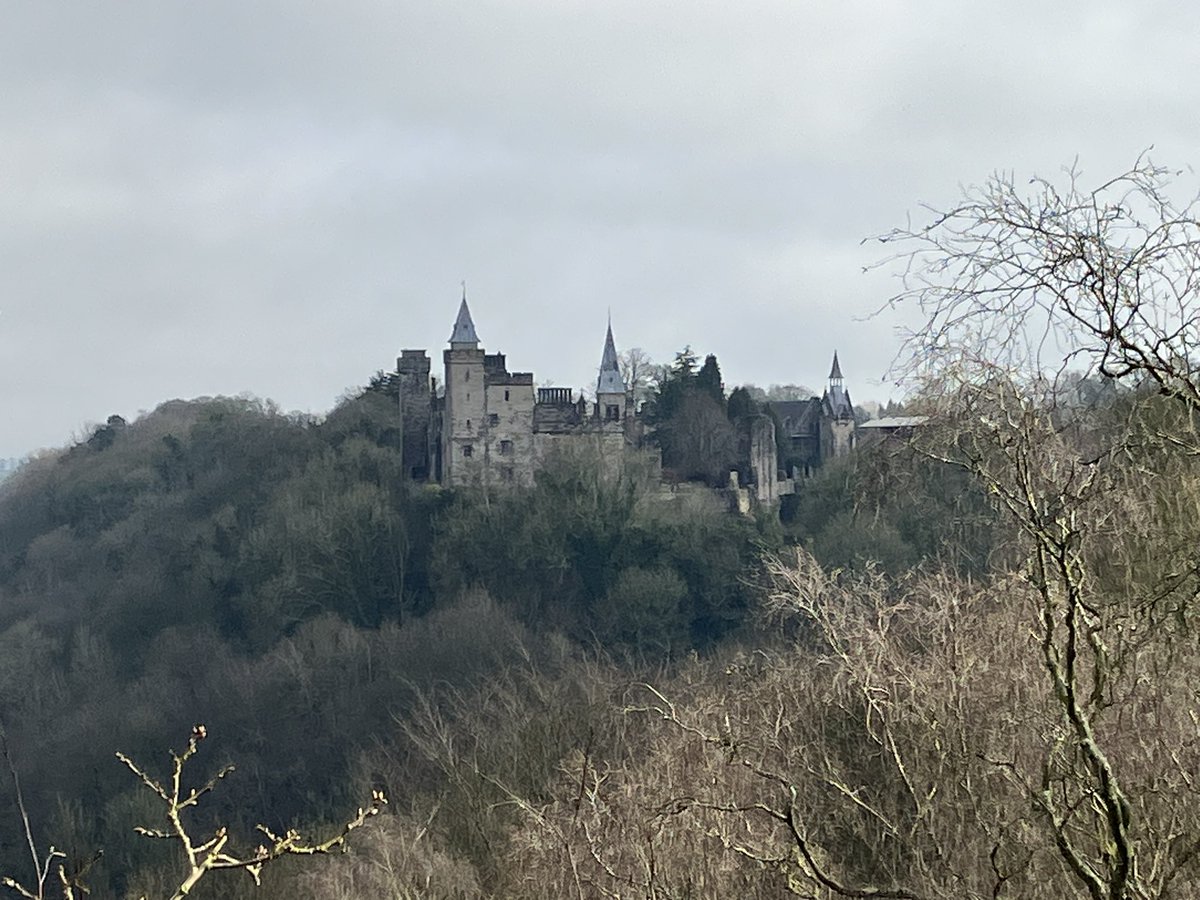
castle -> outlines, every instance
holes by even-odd
[[[481,346],[464,294],[444,357],[444,389],[439,395],[426,350],[402,350],[396,365],[399,381],[402,457],[405,470],[416,480],[433,480],[450,487],[503,484],[531,485],[538,465],[558,448],[586,440],[594,444],[601,457],[619,458],[624,450],[641,444],[641,424],[622,378],[610,324],[604,343],[594,405],[567,387],[535,387],[532,372],[508,372],[504,354],[487,354]]]
[[[431,360],[424,349],[403,349],[397,363],[403,467],[413,480],[434,481],[448,487],[509,485],[530,486],[539,467],[553,453],[586,447],[601,460],[620,460],[626,450],[643,446],[643,424],[629,387],[624,383],[610,323],[604,341],[594,403],[567,387],[535,387],[531,372],[510,372],[503,353],[487,354],[481,345],[464,293],[443,358],[444,378],[441,391],[431,372]],[[793,490],[795,478],[810,476],[825,460],[848,453],[855,445],[855,416],[835,352],[828,388],[822,397],[771,404],[775,416],[761,414],[742,424],[738,488],[750,491],[758,502],[769,504]]]
[[[857,444],[857,423],[852,402],[845,385],[838,357],[835,350],[827,387],[822,397],[795,401],[773,401],[771,406],[782,427],[782,432],[776,439],[784,446],[782,455],[787,461],[784,470],[802,477],[809,477],[827,460],[848,454]]]

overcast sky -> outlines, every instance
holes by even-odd
[[[727,382],[822,384],[836,347],[854,399],[885,400],[897,390],[881,380],[897,345],[894,316],[867,318],[894,286],[884,275],[860,272],[881,253],[860,239],[901,223],[924,202],[945,203],[996,169],[1053,174],[1077,157],[1086,179],[1116,175],[1152,144],[1156,160],[1186,168],[1200,152],[1200,4],[1137,2],[850,2],[706,3],[397,0],[63,3],[6,3],[0,50],[0,458],[62,445],[114,412],[130,418],[170,398],[247,392],[318,414],[409,347],[428,347],[440,362],[464,278],[481,341],[539,380],[580,387],[595,380],[609,310],[619,350],[638,345],[663,362],[685,344],[718,355]]]

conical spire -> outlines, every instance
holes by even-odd
[[[479,340],[467,303],[465,284],[464,283],[462,299],[456,320],[449,341],[452,349],[477,349]]]
[[[832,368],[829,377],[830,381],[842,381],[843,377],[840,366],[836,349],[833,356]]]
[[[597,387],[597,394],[604,394],[625,393],[625,386],[621,377],[618,357],[612,333],[611,320],[608,326],[601,364]]]

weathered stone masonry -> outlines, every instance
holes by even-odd
[[[503,353],[487,354],[482,347],[464,293],[443,359],[444,382],[440,393],[425,350],[403,349],[397,362],[403,465],[410,478],[452,486],[531,485],[536,471],[552,453],[585,450],[603,463],[620,464],[627,450],[642,446],[643,429],[631,394],[622,379],[611,324],[606,333],[594,404],[569,387],[535,387],[532,372],[509,372]],[[772,505],[793,487],[792,475],[808,476],[827,459],[849,453],[857,441],[854,413],[835,352],[828,388],[821,398],[772,405],[785,431],[778,436],[770,416],[756,416],[743,438],[743,472],[741,479],[759,504]],[[780,473],[776,459],[776,442],[783,442],[786,456],[801,463],[799,472]]]

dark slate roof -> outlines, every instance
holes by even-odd
[[[626,388],[620,374],[619,363],[610,323],[608,327],[597,386],[597,394],[604,394],[625,393]]]
[[[829,378],[831,381],[836,379],[840,381],[843,377],[838,358],[837,351],[835,350],[830,374]]]
[[[777,401],[769,404],[779,418],[785,434],[790,436],[816,434],[819,426],[821,399],[813,397],[805,400],[793,401]]]
[[[479,339],[468,308],[466,297],[464,293],[449,341],[452,348],[457,348],[461,345],[469,345],[473,349],[478,345]]]
[[[844,388],[837,386],[832,386],[826,392],[823,399],[828,407],[829,413],[832,417],[841,419],[854,417],[853,406],[848,393]]]

